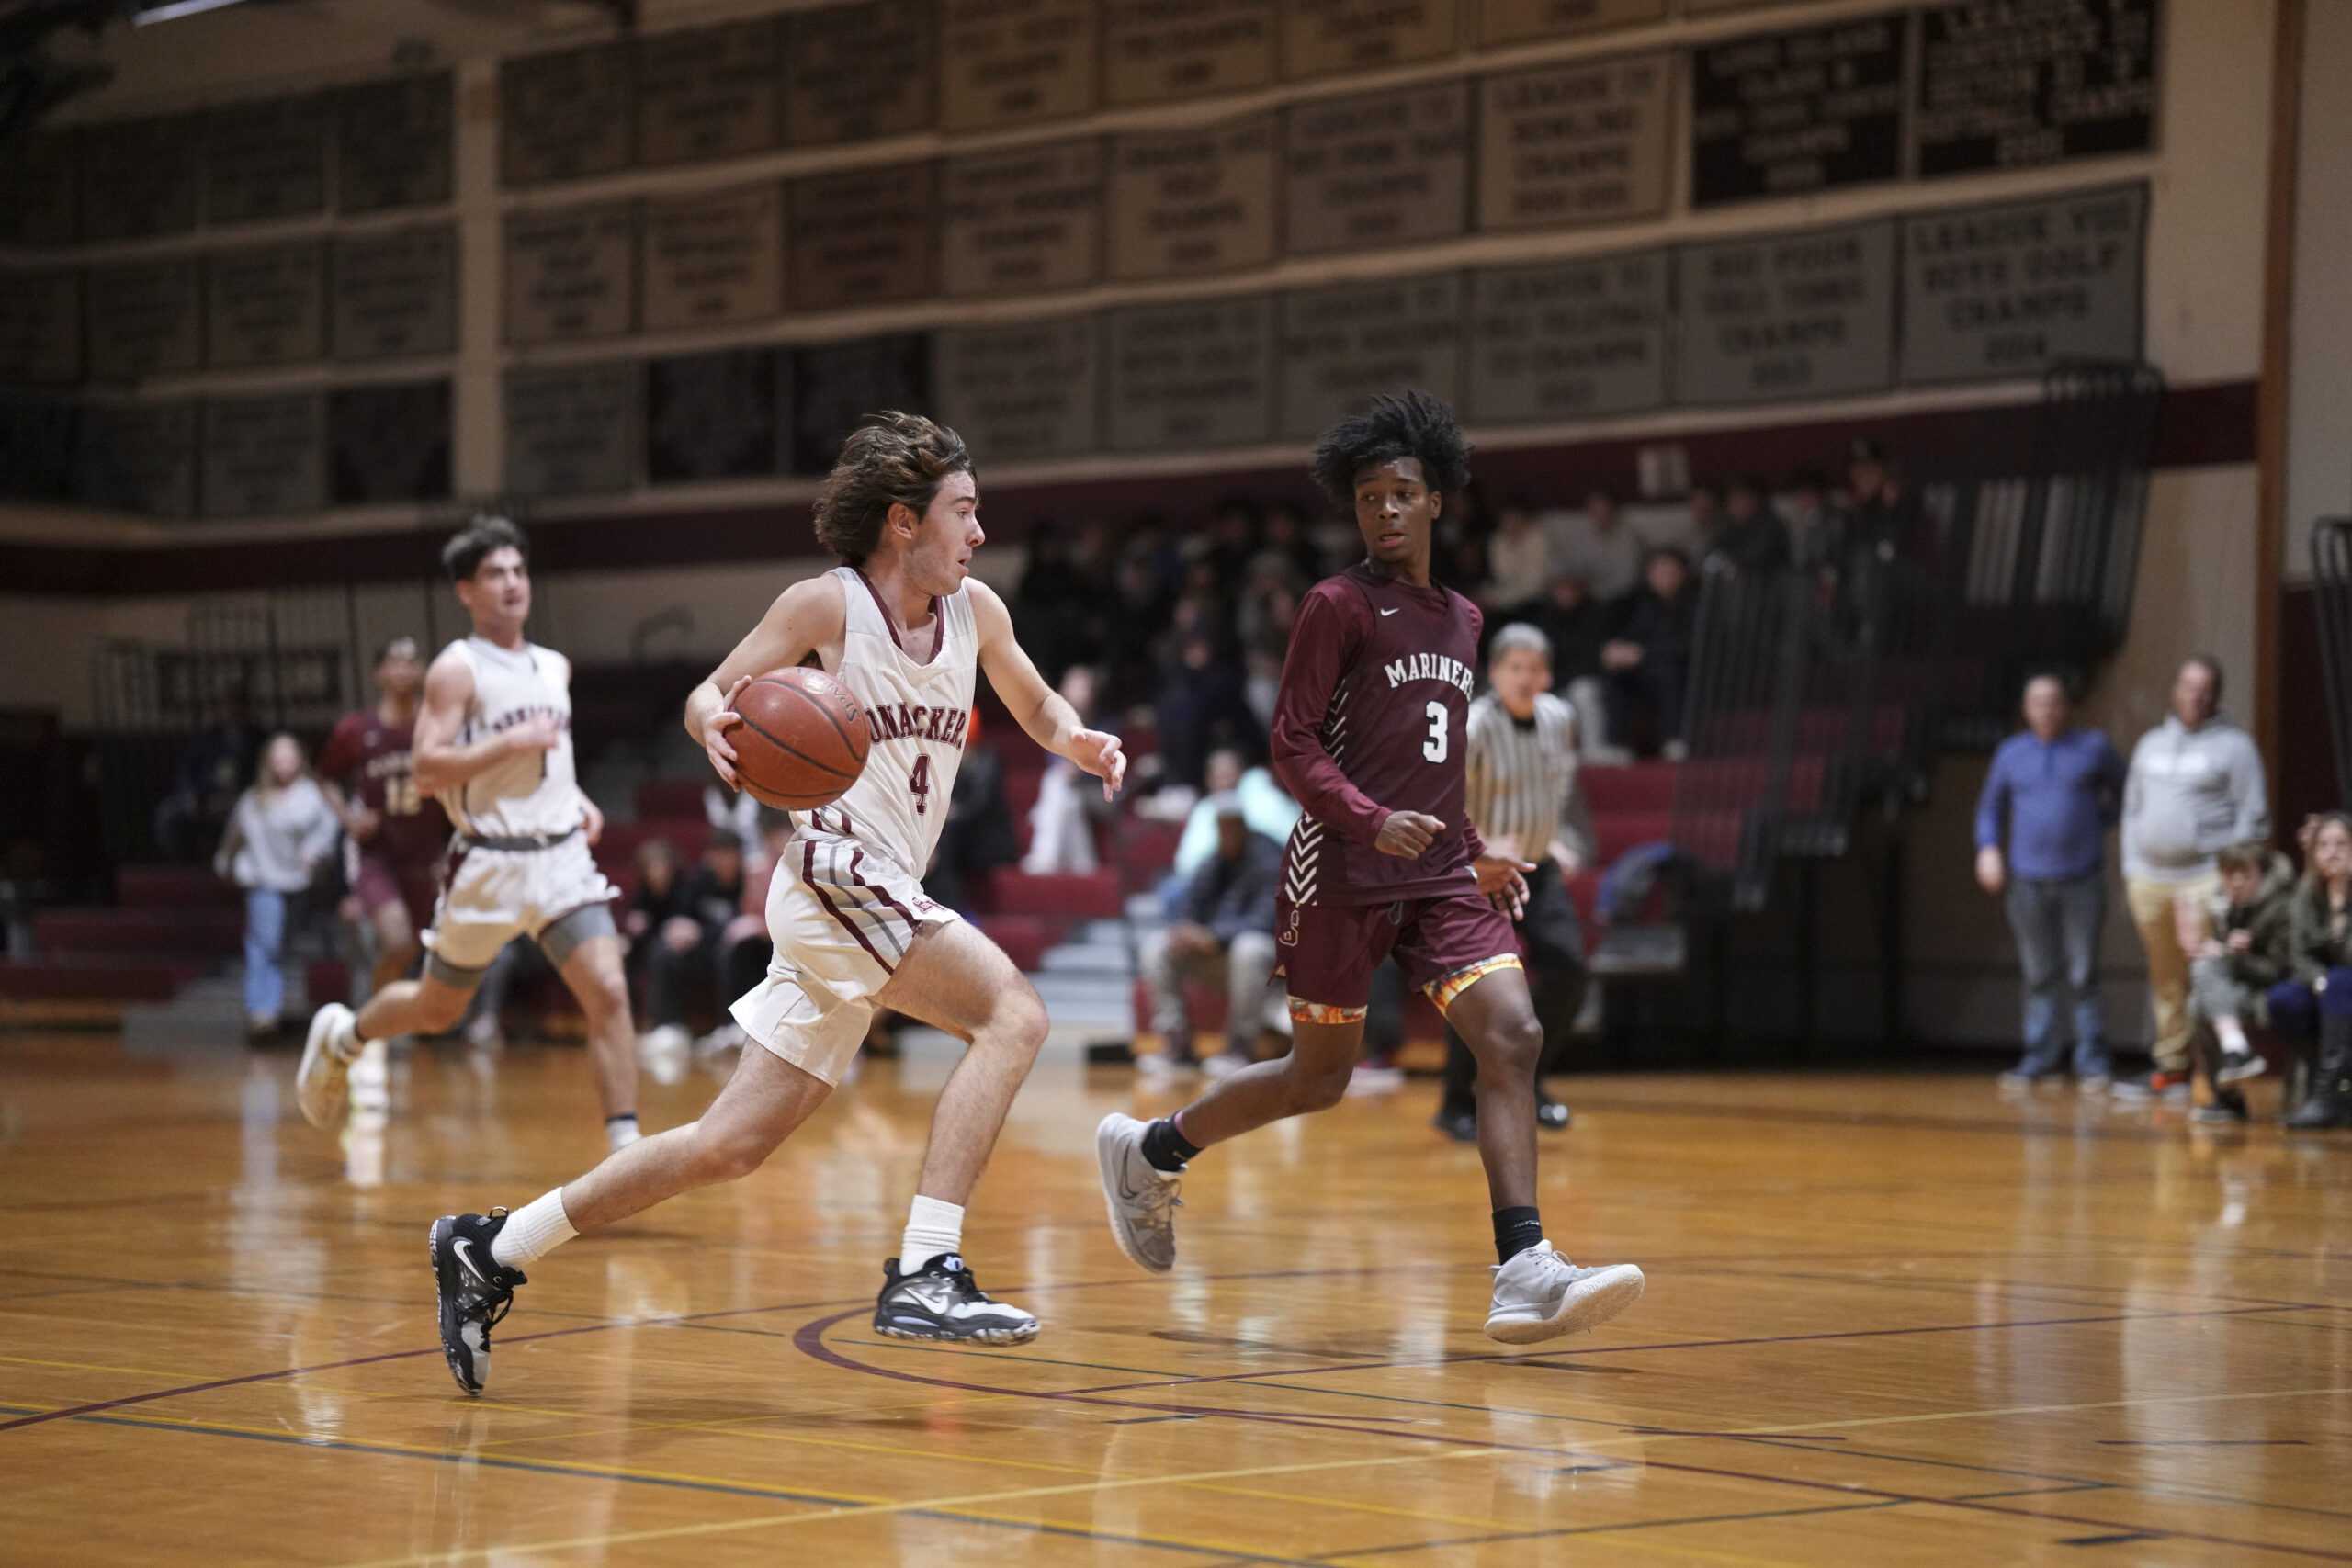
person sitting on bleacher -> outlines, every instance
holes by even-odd
[[[2208,1030],[2219,1053],[2219,1063],[2209,1062],[2214,1094],[2212,1104],[2195,1108],[2190,1114],[2198,1120],[2245,1121],[2248,1111],[2235,1084],[2267,1070],[2265,1059],[2253,1051],[2245,1026],[2268,1023],[2268,989],[2289,976],[2291,962],[2295,874],[2291,863],[2264,841],[2227,846],[2216,855],[2222,890],[2206,900],[2183,900],[2183,944],[2190,953],[2190,1016],[2199,1044]]]
[[[1283,848],[1275,840],[1250,830],[1239,795],[1225,792],[1207,802],[1219,828],[1216,854],[1197,870],[1172,905],[1169,926],[1145,938],[1140,964],[1153,998],[1153,1025],[1166,1043],[1160,1055],[1144,1057],[1143,1069],[1159,1077],[1204,1067],[1215,1077],[1254,1061],[1257,1038],[1265,1028],[1288,1034],[1290,1020],[1283,993],[1269,987],[1276,963],[1275,910]],[[1194,1055],[1193,1024],[1184,991],[1187,980],[1223,988],[1227,996],[1226,1051],[1204,1064]]]
[[[1170,900],[1178,897],[1193,874],[1217,852],[1220,840],[1217,797],[1230,793],[1238,798],[1250,830],[1284,844],[1303,812],[1266,766],[1249,767],[1238,749],[1221,748],[1210,753],[1205,769],[1206,795],[1192,807],[1174,852],[1171,884],[1165,890]]]
[[[1537,1119],[1547,1130],[1566,1127],[1570,1112],[1542,1088],[1543,1059],[1563,1044],[1578,1012],[1586,983],[1583,939],[1566,883],[1592,857],[1595,835],[1579,779],[1577,712],[1552,692],[1551,648],[1541,631],[1521,622],[1500,627],[1492,639],[1488,672],[1490,690],[1472,702],[1465,723],[1466,811],[1488,853],[1522,862],[1529,893],[1514,921],[1546,1048],[1537,1058]],[[1476,1141],[1476,1057],[1449,1025],[1444,1096],[1433,1124],[1459,1142]]]
[[[706,840],[700,863],[683,880],[678,909],[647,936],[648,1009],[652,1028],[640,1043],[640,1053],[654,1056],[681,1055],[693,1042],[686,1022],[691,999],[699,993],[716,997],[720,962],[719,934],[740,909],[745,877],[743,842],[731,828],[714,828]]]
[[[1630,744],[1629,716],[1635,707],[1646,707],[1656,717],[1665,757],[1679,761],[1684,753],[1683,710],[1696,630],[1697,594],[1691,586],[1689,561],[1680,551],[1668,547],[1650,553],[1641,589],[1635,593],[1614,637],[1602,649],[1602,660],[1610,675],[1610,739],[1620,746]]]

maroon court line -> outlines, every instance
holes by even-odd
[[[1575,1349],[1517,1355],[1493,1353],[1183,1377],[1074,1390],[1073,1393],[1100,1393],[1196,1383],[1301,1376],[1360,1371],[1529,1360],[1546,1355],[1571,1356],[1580,1360],[1597,1356],[1681,1349],[1699,1349],[1937,1334],[2230,1316],[2247,1316],[2308,1310],[2301,1305],[2282,1305],[1966,1324],[1602,1347],[1580,1347]]]
[[[198,1382],[40,1413],[0,1423],[0,1433],[64,1419],[220,1389],[438,1354],[442,1348],[435,1347],[386,1353],[317,1365],[280,1369]],[[645,1327],[661,1327],[720,1318],[842,1305],[843,1297],[641,1319],[610,1320],[501,1338],[510,1345],[583,1334]],[[1349,1276],[1367,1272],[1360,1269],[1306,1270],[1272,1270],[1204,1278],[1222,1282],[1255,1280]],[[1110,1288],[1135,1283],[1131,1279],[1016,1287],[1023,1292]]]
[[[1531,1453],[1586,1461],[1607,1457],[1583,1450],[1491,1441],[1349,1424],[1344,1420],[1210,1407],[1169,1406],[1102,1397],[1088,1391],[1056,1392],[1004,1388],[900,1371],[856,1361],[834,1350],[821,1340],[824,1331],[854,1314],[854,1311],[811,1320],[794,1334],[794,1347],[819,1362],[847,1371],[978,1394],[1102,1405],[1174,1415],[1196,1415],[1465,1448]],[[2024,1520],[2075,1525],[2113,1531],[2145,1532],[2154,1537],[2280,1553],[2328,1562],[2352,1562],[2349,1553],[2015,1507],[1997,1506],[1988,1501],[1953,1498],[1645,1458],[1638,1464],[1668,1472],[1835,1493],[1847,1498],[1870,1497],[1894,1504],[1956,1507]]]

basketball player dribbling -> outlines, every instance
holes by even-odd
[[[431,1232],[445,1352],[459,1386],[478,1393],[487,1374],[488,1330],[504,1315],[527,1267],[577,1233],[614,1223],[684,1191],[750,1174],[824,1101],[855,1055],[877,1006],[933,1024],[968,1043],[942,1090],[899,1254],[886,1260],[874,1328],[900,1338],[1014,1345],[1035,1337],[1036,1319],[980,1292],[960,1253],[964,1210],[1047,1027],[1036,992],[992,941],[923,894],[920,879],[947,814],[979,667],[1028,735],[1116,790],[1125,768],[1117,737],[1085,728],[1017,645],[1004,602],[967,574],[971,553],[983,542],[974,468],[960,436],[922,417],[889,412],[849,437],[815,504],[818,539],[844,564],[789,587],[687,703],[684,720],[725,780],[736,784],[733,700],[753,677],[813,660],[851,692],[871,718],[872,748],[862,775],[832,806],[799,813],[765,906],[775,953],[766,978],[731,1009],[749,1038],[736,1071],[697,1122],[649,1138],[514,1213],[443,1216]]]
[[[1630,1265],[1579,1269],[1544,1239],[1537,1201],[1534,1062],[1544,1042],[1509,919],[1526,899],[1525,863],[1487,854],[1467,820],[1464,739],[1481,615],[1467,600],[1430,581],[1431,536],[1446,499],[1465,484],[1468,445],[1444,404],[1409,391],[1384,398],[1328,431],[1314,451],[1314,473],[1336,503],[1352,507],[1369,558],[1310,589],[1297,609],[1271,728],[1275,769],[1305,810],[1285,852],[1275,931],[1295,1031],[1291,1055],[1234,1071],[1174,1116],[1148,1123],[1114,1112],[1097,1130],[1098,1156],[1114,1235],[1131,1261],[1159,1272],[1174,1266],[1173,1212],[1180,1172],[1201,1150],[1275,1121],[1338,1105],[1360,1055],[1372,973],[1389,954],[1435,1002],[1477,1058],[1478,1140],[1490,1193],[1497,1255],[1487,1333],[1507,1343],[1528,1343],[1597,1325],[1629,1307],[1643,1291],[1643,1273]]]
[[[386,984],[357,1011],[332,1003],[314,1014],[296,1080],[298,1104],[313,1126],[327,1128],[344,1107],[351,1064],[368,1043],[402,1034],[444,1032],[457,1023],[493,959],[518,934],[536,939],[582,1008],[608,1142],[616,1149],[638,1139],[634,1035],[619,939],[608,905],[616,891],[600,874],[590,850],[603,831],[603,815],[575,783],[569,660],[523,637],[532,599],[526,536],[505,518],[482,517],[447,541],[442,558],[474,632],[443,650],[429,669],[413,737],[410,771],[417,791],[436,798],[457,829],[425,945],[429,955],[422,977]]]

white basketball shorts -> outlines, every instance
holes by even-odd
[[[539,941],[549,927],[591,908],[605,914],[600,929],[611,931],[607,904],[617,893],[598,869],[583,834],[577,833],[551,846],[524,851],[460,846],[435,906],[433,927],[423,939],[439,971],[465,973],[486,969],[510,940],[523,934]],[[559,966],[570,953],[548,954]]]
[[[920,928],[962,918],[924,896],[919,881],[888,859],[852,839],[803,829],[787,845],[771,885],[765,915],[775,951],[766,977],[733,1005],[731,1014],[750,1037],[784,1060],[831,1084],[837,1084],[865,1037],[875,1009],[872,998],[889,981]]]

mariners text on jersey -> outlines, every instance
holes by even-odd
[[[1472,693],[1475,682],[1471,668],[1459,660],[1446,655],[1421,652],[1388,662],[1384,668],[1389,687],[1393,689],[1408,681],[1428,680],[1442,681],[1454,685],[1466,696]]]

